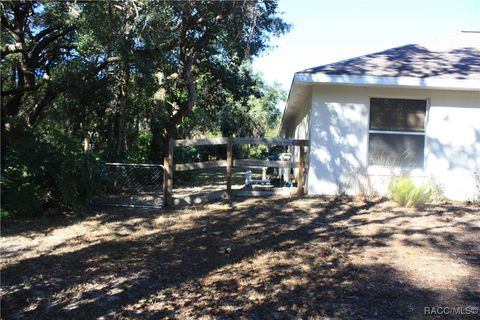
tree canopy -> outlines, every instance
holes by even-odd
[[[80,205],[88,196],[84,184],[89,182],[82,175],[82,165],[87,157],[108,161],[130,161],[157,162],[164,156],[168,139],[204,135],[261,136],[274,131],[280,117],[276,105],[285,95],[277,86],[266,85],[249,67],[252,59],[269,49],[269,40],[288,31],[290,26],[280,18],[276,1],[163,1],[129,0],[92,2],[74,1],[59,2],[5,1],[1,2],[1,60],[2,206],[15,211],[32,212],[47,204],[60,203],[70,207]],[[12,208],[21,197],[33,200],[24,208]]]

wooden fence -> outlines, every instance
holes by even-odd
[[[164,160],[164,165],[166,170],[165,189],[165,200],[167,204],[171,204],[173,200],[172,196],[173,192],[173,177],[174,171],[182,171],[207,168],[226,167],[227,183],[227,193],[230,197],[232,193],[232,169],[234,166],[249,167],[266,167],[289,168],[298,168],[297,183],[297,194],[302,195],[304,192],[305,151],[305,146],[309,145],[309,140],[286,139],[246,138],[220,137],[222,138],[195,139],[171,140],[169,144],[169,154]],[[244,145],[247,144],[257,144],[283,146],[299,146],[299,161],[271,161],[240,159],[233,159],[233,145]],[[226,145],[227,153],[227,160],[220,160],[179,164],[174,165],[173,153],[174,147],[197,146],[203,146],[206,145]]]

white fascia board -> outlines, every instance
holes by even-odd
[[[480,90],[480,80],[443,79],[418,78],[412,77],[388,77],[366,76],[331,75],[320,73],[313,74],[303,73],[297,73],[294,77],[294,82],[301,83],[314,83],[337,84],[368,86],[390,86],[413,87],[429,89],[463,90]]]
[[[295,115],[298,110],[296,110],[292,111],[292,100],[295,100],[297,95],[299,94],[301,90],[303,90],[308,87],[310,87],[312,83],[306,82],[300,82],[296,81],[295,77],[294,77],[290,88],[288,96],[282,116],[279,132],[280,136],[285,129],[286,125],[287,122],[291,121],[291,117]]]

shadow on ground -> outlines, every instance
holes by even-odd
[[[122,211],[98,212],[77,222],[81,227],[66,230],[60,226],[50,234],[34,231],[31,244],[18,251],[8,237],[14,237],[17,242],[30,236],[24,226],[18,230],[12,227],[6,231],[7,238],[2,245],[2,251],[8,258],[2,265],[2,318],[70,319],[93,318],[179,318],[266,319],[317,318],[321,317],[350,318],[418,319],[423,316],[424,307],[439,305],[479,305],[480,288],[479,277],[480,261],[478,231],[480,226],[478,208],[453,206],[429,207],[414,213],[405,210],[383,213],[391,209],[382,202],[358,203],[346,198],[238,199],[232,203],[200,206],[174,211]],[[400,243],[409,248],[419,247],[449,255],[470,272],[469,277],[444,289],[419,285],[405,271],[381,260],[372,259],[356,263],[354,258],[369,250],[389,249],[398,234],[404,235]],[[442,221],[456,229],[451,232],[436,232],[445,225],[433,224],[412,228],[411,220],[418,216],[435,222]],[[70,237],[49,244],[48,240],[70,231]],[[373,224],[385,226],[367,234],[360,232]]]

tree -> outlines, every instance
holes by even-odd
[[[245,103],[239,102],[231,98],[226,105],[217,116],[216,120],[223,136],[233,136],[272,137],[276,136],[281,114],[278,106],[280,102],[285,100],[285,92],[280,88],[278,84],[270,85],[264,83],[259,80],[256,88],[258,95],[251,95]]]
[[[79,182],[81,167],[72,165],[73,160],[85,156],[79,142],[86,141],[86,151],[98,154],[100,159],[122,161],[159,161],[166,153],[166,147],[170,138],[187,137],[195,130],[208,123],[210,131],[220,132],[221,124],[218,118],[225,108],[235,108],[235,123],[244,124],[240,119],[254,119],[265,121],[261,107],[251,103],[267,92],[257,84],[259,80],[246,66],[252,58],[268,48],[268,39],[286,32],[289,26],[279,18],[276,1],[235,1],[223,2],[126,0],[97,2],[71,1],[60,2],[6,1],[1,3],[1,49],[2,103],[2,195],[26,186],[38,186],[23,194],[35,194],[36,203],[57,201],[72,203],[80,187],[69,188],[65,179],[57,175],[55,179],[46,179],[57,167],[70,174],[70,185]],[[245,122],[243,133],[255,132],[248,128],[252,123]],[[29,153],[39,154],[38,158],[27,157]]]
[[[5,157],[8,152],[7,147],[20,136],[25,129],[37,127],[47,107],[51,105],[64,93],[75,93],[88,86],[89,82],[112,63],[118,61],[118,57],[111,57],[104,53],[82,56],[78,49],[79,38],[75,21],[77,14],[73,9],[72,4],[55,2],[43,4],[32,1],[7,1],[2,3],[1,29],[2,35],[1,51],[2,101],[1,111],[2,149],[2,171],[5,166]]]
[[[158,139],[158,132],[153,132],[153,145],[162,141],[164,153],[169,139],[178,137],[180,129],[197,104],[201,104],[206,109],[210,104],[215,105],[214,97],[224,92],[230,93],[237,100],[251,96],[254,81],[247,70],[241,70],[243,65],[268,47],[267,43],[270,36],[283,34],[290,27],[277,16],[277,4],[273,1],[249,1],[203,2],[188,1],[184,2],[156,2],[157,10],[168,4],[171,21],[166,27],[169,31],[170,38],[165,48],[169,52],[164,56],[168,59],[162,64],[160,90],[164,90],[163,98],[158,101],[158,108],[162,109],[158,114],[163,120],[165,125],[162,134],[162,140]],[[199,92],[199,84],[206,84]]]

